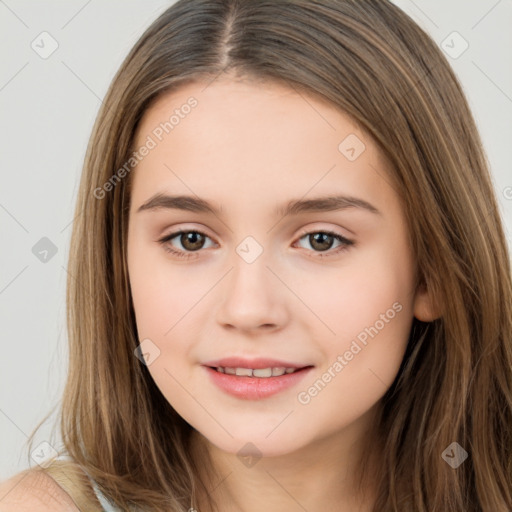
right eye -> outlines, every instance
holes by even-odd
[[[205,234],[196,230],[181,230],[170,234],[159,240],[162,245],[166,251],[180,258],[188,258],[195,257],[194,252],[199,252],[200,249],[203,248],[204,240],[209,237]],[[177,237],[183,248],[178,250],[170,243],[173,239]]]

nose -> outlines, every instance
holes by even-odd
[[[285,294],[290,293],[269,267],[265,258],[261,256],[252,263],[248,263],[236,255],[233,261],[234,265],[232,269],[228,274],[222,287],[220,303],[217,313],[217,322],[226,328],[247,331],[262,330],[266,332],[283,328],[288,318],[285,302]]]

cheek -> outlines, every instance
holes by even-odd
[[[330,432],[335,432],[360,418],[379,402],[395,379],[401,364],[407,344],[412,321],[412,310],[404,301],[396,300],[397,295],[392,292],[386,295],[381,287],[380,295],[369,293],[350,300],[340,299],[341,303],[345,304],[346,310],[340,310],[337,317],[332,317],[331,324],[337,335],[323,338],[324,360],[313,376],[299,388],[297,398],[300,405],[299,410],[305,414],[306,421],[305,428],[314,436],[315,424],[308,425],[311,417],[315,417],[323,430]]]
[[[147,337],[153,337],[163,340],[171,337],[173,330],[179,327],[181,319],[186,320],[186,316],[201,297],[205,295],[210,287],[208,276],[204,275],[202,279],[196,279],[192,283],[185,264],[181,265],[175,262],[171,264],[166,257],[164,249],[134,244],[128,243],[128,265],[130,286],[138,329],[140,338]]]
[[[379,243],[347,258],[339,268],[325,268],[308,277],[303,283],[304,288],[300,293],[306,298],[309,308],[325,323],[325,339],[339,348],[343,348],[345,342],[354,338],[360,333],[364,336],[365,329],[377,324],[379,331],[383,331],[382,321],[385,321],[385,331],[397,330],[396,334],[406,332],[412,317],[413,296],[412,291],[413,279],[410,255],[405,248],[398,245],[389,246],[383,243]],[[311,318],[309,314],[306,321]],[[401,310],[398,315],[397,309]]]
[[[159,354],[148,367],[149,372],[157,385],[173,406],[178,407],[187,403],[187,395],[180,384],[191,382],[194,367],[189,363],[196,360],[194,340],[203,338],[204,322],[198,321],[198,314],[208,318],[209,310],[205,308],[205,304],[212,289],[220,278],[211,272],[195,269],[193,279],[186,263],[169,262],[163,249],[150,248],[134,244],[129,250],[128,264],[132,297],[139,339],[139,343],[148,343],[144,340],[150,339],[149,347]]]
[[[153,356],[147,368],[157,386],[170,403],[178,410],[186,410],[190,407],[189,398],[179,383],[187,383],[190,377],[189,366],[183,363],[189,356],[189,348],[190,337],[196,334],[192,331],[198,327],[197,323],[189,321],[194,312],[193,307],[207,291],[207,285],[196,283],[192,286],[187,275],[179,265],[169,265],[164,255],[135,244],[128,248],[128,266],[131,291],[137,326],[139,341]],[[205,290],[198,289],[198,286],[204,286]]]
[[[329,382],[322,390],[316,406],[329,408],[335,404],[356,417],[377,402],[389,388],[397,374],[405,352],[413,320],[413,275],[410,255],[404,245],[397,244],[388,249],[385,245],[359,259],[357,264],[347,266],[347,271],[331,282],[332,300],[330,306],[326,300],[321,306],[326,321],[335,333],[325,345],[326,357],[325,365],[320,373],[326,372]]]

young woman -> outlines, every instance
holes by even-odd
[[[62,457],[14,477],[1,510],[19,510],[24,498],[33,511],[38,496],[54,510],[251,511],[261,510],[363,512],[503,512],[512,510],[512,288],[509,255],[481,141],[459,83],[437,45],[402,11],[385,0],[279,0],[256,2],[233,0],[180,0],[157,19],[130,52],[110,87],[94,128],[84,166],[71,245],[68,288],[70,368],[61,411]]]

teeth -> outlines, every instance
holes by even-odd
[[[259,369],[238,368],[220,367],[216,367],[218,372],[227,374],[231,375],[242,376],[252,376],[261,378],[265,378],[277,376],[280,376],[284,374],[289,374],[294,372],[299,369],[294,368],[290,368],[278,367]]]
[[[273,373],[272,368],[267,368],[263,369],[253,369],[252,371],[252,375],[256,377],[271,377]]]
[[[236,370],[235,371],[237,376],[251,376],[252,374],[252,370],[250,369],[240,368],[236,368]]]

